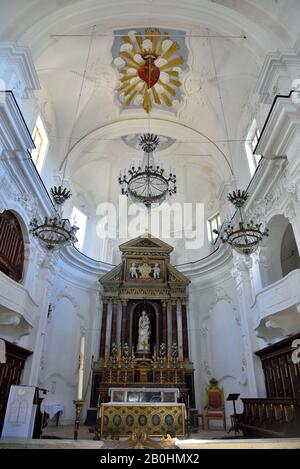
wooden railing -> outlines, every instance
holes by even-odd
[[[237,427],[242,430],[245,437],[293,437],[300,436],[300,409],[299,400],[288,398],[268,398],[264,399],[254,398],[244,398],[242,400],[244,407],[243,414],[237,414]]]

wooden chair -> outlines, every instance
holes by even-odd
[[[224,430],[226,430],[225,406],[224,403],[224,392],[223,388],[219,387],[216,379],[212,378],[209,383],[211,383],[206,387],[205,394],[205,404],[203,413],[195,414],[196,417],[202,418],[202,428],[208,431],[209,427],[209,420],[222,420]]]

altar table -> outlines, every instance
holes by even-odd
[[[185,432],[185,405],[181,403],[123,403],[102,403],[98,411],[98,418],[100,425],[100,430],[101,436],[126,436],[138,431],[144,432],[149,436],[163,436],[170,434],[173,436],[184,436]]]

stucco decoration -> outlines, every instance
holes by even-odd
[[[115,38],[112,49],[113,64],[117,68],[119,76],[119,84],[117,90],[117,97],[122,106],[126,108],[143,108],[148,114],[153,107],[176,112],[182,100],[182,75],[187,69],[187,48],[185,42],[185,33],[181,31],[168,30],[161,31],[155,28],[147,28],[129,31],[125,30],[115,31]]]

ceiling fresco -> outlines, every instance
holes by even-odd
[[[185,33],[181,31],[169,30],[161,30],[154,28],[145,28],[132,31],[124,30],[115,31],[115,38],[112,48],[113,62],[118,71],[119,81],[116,92],[119,103],[124,108],[142,108],[148,113],[155,108],[176,112],[183,99],[182,79],[184,74],[188,69],[187,61],[188,57],[188,52],[185,41]]]

